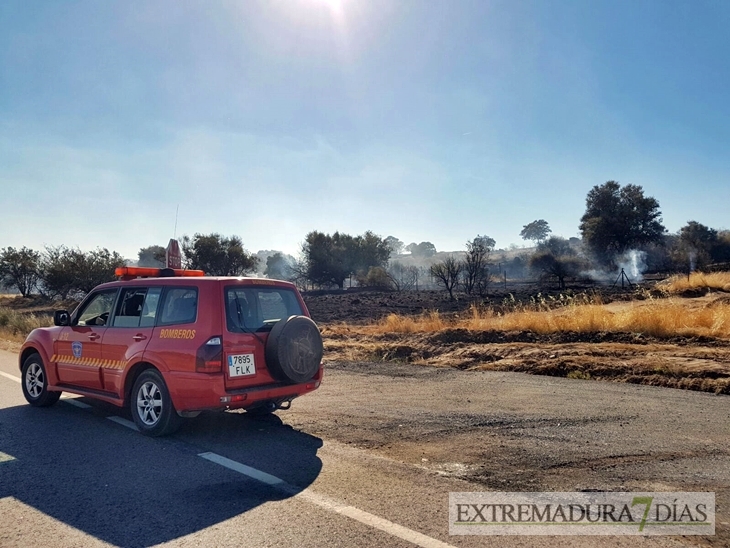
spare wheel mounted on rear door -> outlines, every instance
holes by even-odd
[[[277,322],[272,329],[266,343],[266,363],[271,374],[278,380],[296,384],[303,383],[311,379],[318,372],[323,354],[323,347],[322,338],[318,328],[312,320],[305,316],[292,316]]]

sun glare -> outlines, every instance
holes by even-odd
[[[331,10],[333,14],[338,16],[342,14],[343,8],[344,0],[312,0],[313,2],[321,5],[325,5]]]

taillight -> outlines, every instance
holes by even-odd
[[[203,373],[220,373],[222,370],[222,337],[218,336],[211,338],[198,349],[196,357],[196,372]]]

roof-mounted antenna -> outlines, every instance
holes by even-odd
[[[176,239],[176,234],[178,219],[179,207],[179,203],[176,207],[176,211],[175,222],[174,230],[173,239]]]
[[[177,225],[179,208],[179,203],[176,209],[176,213],[174,233],[174,237],[170,240],[166,249],[166,265],[167,269],[182,269],[182,257],[179,243],[176,238]]]

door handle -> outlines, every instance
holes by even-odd
[[[95,333],[92,333],[88,335],[88,338],[93,341],[94,341],[100,338],[100,335],[99,335]]]
[[[144,335],[142,334],[138,334],[134,336],[133,335],[132,339],[138,342],[146,339],[148,338]]]

